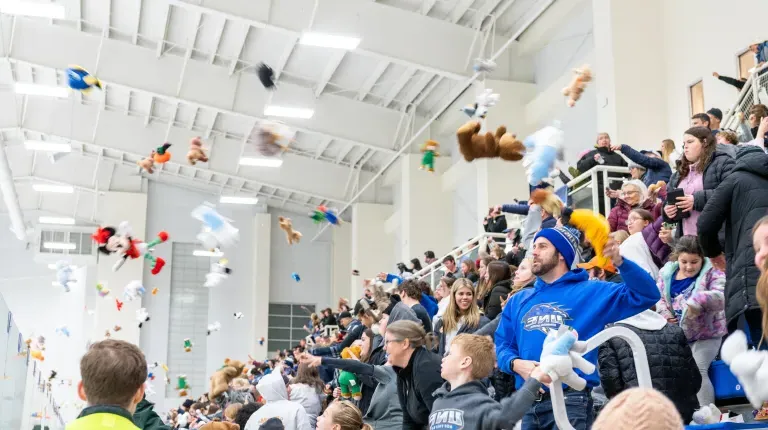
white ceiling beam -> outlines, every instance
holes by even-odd
[[[178,82],[177,86],[176,97],[180,96],[182,88],[188,63],[191,58],[192,54],[199,32],[202,18],[202,14],[198,13],[192,23],[192,35],[191,40],[188,40],[187,45],[184,61]]]
[[[406,103],[406,107],[411,105],[416,98],[422,93],[433,79],[437,80],[440,78],[428,73],[422,73],[418,80],[409,90],[402,101]]]
[[[136,22],[136,29],[133,36],[132,41],[134,45],[138,44],[138,39],[141,27],[143,7],[144,7],[144,0],[137,0],[139,4],[138,3]]]
[[[484,4],[477,10],[473,22],[473,28],[480,28],[484,21],[503,0],[486,0]],[[506,9],[505,7],[504,10],[500,10],[495,16],[498,18]],[[511,0],[507,3],[510,5],[515,1]]]
[[[48,184],[57,185],[64,185],[71,186],[75,190],[81,192],[85,192],[93,194],[109,191],[109,189],[96,190],[95,188],[81,186],[67,182],[55,180],[47,178],[37,175],[31,175],[29,176],[19,176],[13,177],[13,181],[18,184],[31,183],[36,183],[43,182]]]
[[[415,68],[409,68],[401,75],[395,83],[386,94],[380,104],[380,106],[385,107],[389,106],[402,89],[406,86],[409,81],[417,71]]]
[[[217,27],[218,31],[216,32],[214,46],[213,44],[214,48],[208,59],[209,64],[213,64],[217,55],[221,40],[225,30],[228,22],[226,18],[220,20],[221,25]]]
[[[75,0],[74,3],[75,11],[75,15],[77,18],[77,23],[76,21],[78,31],[82,31],[82,1],[84,0]]]
[[[163,55],[165,45],[165,41],[167,34],[168,29],[170,20],[171,8],[172,6],[169,4],[165,9],[164,21],[164,25],[161,39],[158,43],[156,56],[159,58]]]
[[[346,53],[344,50],[335,50],[329,57],[325,68],[315,89],[314,94],[316,98],[320,96],[335,72],[341,64]]]
[[[420,12],[423,15],[427,15],[431,10],[437,2],[437,0],[423,0],[421,5]]]
[[[145,117],[144,126],[147,127],[150,123],[152,117],[152,113],[154,106],[154,97],[150,96],[148,105],[147,116]]]
[[[459,21],[469,9],[474,2],[474,0],[459,0],[451,13],[449,20],[452,23],[458,23]]]
[[[439,76],[430,83],[428,87],[424,89],[421,93],[416,99],[412,101],[412,105],[414,109],[417,109],[423,102],[440,83],[445,78]]]
[[[356,101],[362,101],[372,90],[376,83],[381,77],[384,73],[388,67],[390,63],[387,61],[380,61],[375,68],[368,77],[359,91],[356,97]]]
[[[336,159],[336,163],[339,165],[346,156],[348,154],[354,149],[354,146],[352,145],[347,144],[344,149],[341,150],[338,154]]]
[[[215,112],[210,124],[209,125],[204,136],[205,139],[210,139],[212,133],[214,129],[219,116],[219,112]]]
[[[237,40],[237,47],[236,54],[235,58],[231,62],[229,68],[229,76],[233,75],[240,60],[241,55],[252,27],[247,24],[241,34]]]
[[[113,0],[106,0],[106,9],[105,18],[104,31],[107,38],[111,37],[110,36],[111,28],[111,20],[112,16],[113,6],[112,4]]]
[[[436,55],[435,48],[438,44],[436,40],[441,40],[440,44],[449,43],[455,51],[469,50],[472,37],[472,30],[465,27],[452,25],[435,20],[416,24],[408,11],[381,5],[375,3],[361,2],[360,7],[371,8],[369,7],[385,8],[389,14],[397,14],[403,21],[397,23],[401,25],[406,21],[412,24],[413,33],[434,32],[433,37],[421,40],[411,39],[407,42],[393,47],[384,43],[380,48],[386,50],[391,48],[392,52],[378,52],[363,48],[356,49],[354,53],[396,63],[408,67],[413,67],[450,78],[456,80],[462,80],[466,78],[462,62],[443,55]],[[299,37],[301,32],[296,30],[261,21],[246,18],[230,13],[193,4],[179,0],[168,0],[170,5],[207,14],[222,16],[232,21],[246,24],[254,27],[292,36]],[[391,40],[378,28],[370,26],[371,37],[367,38],[365,34],[360,34],[364,44],[367,39]],[[334,8],[340,6],[329,2],[320,4],[320,7]],[[431,63],[443,63],[439,65],[431,64],[420,64],[428,55]],[[391,32],[401,32],[396,26],[392,26]],[[405,56],[414,56],[413,60],[404,59]],[[449,60],[451,64],[448,68],[444,67]],[[247,9],[244,9],[242,14],[247,15]],[[366,15],[371,13],[370,9],[366,11]],[[435,28],[425,28],[425,26],[433,26]],[[450,37],[446,41],[443,36]],[[347,9],[348,14],[353,12]],[[344,3],[348,5],[355,3]]]
[[[286,47],[281,54],[278,60],[275,64],[273,68],[275,75],[275,80],[279,79],[285,68],[294,50],[297,43],[298,43],[299,37],[294,35],[290,39]]]
[[[329,138],[323,138],[319,144],[316,148],[315,152],[314,159],[318,159],[333,141],[333,139]]]
[[[550,5],[544,12],[533,21],[519,39],[518,52],[521,56],[533,53],[543,48],[552,41],[555,36],[555,29],[562,27],[563,25],[581,10],[589,6],[589,0],[551,1]]]
[[[100,75],[101,84],[123,90],[141,94],[147,97],[156,98],[170,105],[179,104],[184,105],[192,109],[197,108],[208,110],[213,112],[217,115],[224,115],[250,122],[257,121],[268,121],[268,119],[258,116],[254,116],[231,110],[183,99],[165,94],[162,94],[142,88],[124,85],[108,80],[108,76]],[[298,132],[314,135],[323,138],[328,138],[341,142],[376,150],[392,155],[396,152],[385,147],[346,138],[328,133],[315,130],[295,124],[290,124],[289,127]],[[42,70],[54,68],[12,58],[6,60],[18,64],[26,64]],[[144,121],[148,126],[149,118]]]

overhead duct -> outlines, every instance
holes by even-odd
[[[6,152],[6,147],[5,142],[0,141],[0,191],[2,191],[3,198],[11,223],[11,230],[19,240],[26,241],[27,237],[25,224],[21,207],[15,187],[12,173]]]

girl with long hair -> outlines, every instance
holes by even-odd
[[[438,350],[438,354],[441,358],[448,353],[452,341],[458,334],[467,333],[473,333],[477,330],[490,322],[486,316],[482,315],[475,299],[473,286],[469,280],[465,278],[460,278],[453,284],[447,309],[441,320],[437,322],[434,331],[439,339]]]
[[[669,164],[673,171],[675,171],[677,166],[677,162],[680,158],[680,154],[676,150],[674,141],[671,139],[662,139],[660,150],[662,159]]]
[[[301,363],[298,368],[297,374],[290,385],[290,401],[298,403],[304,407],[312,427],[315,426],[318,415],[322,412],[323,402],[325,398],[324,391],[325,385],[319,376],[319,372],[317,368],[310,368],[306,363]]]
[[[482,309],[486,317],[493,320],[501,311],[502,300],[512,291],[511,284],[511,278],[512,272],[510,266],[504,261],[492,261],[487,268],[486,275],[487,282],[483,286],[483,290],[478,291],[478,296],[482,303]]]
[[[464,259],[461,263],[461,270],[463,277],[468,278],[473,284],[478,281],[479,277],[475,264],[475,262],[470,259]]]

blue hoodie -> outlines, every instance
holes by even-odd
[[[557,329],[562,322],[577,330],[580,340],[587,340],[604,329],[606,325],[630,317],[653,306],[661,297],[655,282],[649,274],[632,261],[623,258],[623,264],[619,268],[625,283],[620,284],[601,281],[589,281],[587,272],[582,269],[570,271],[550,285],[538,278],[533,289],[525,289],[514,295],[503,311],[501,320],[495,334],[496,352],[499,368],[509,374],[515,374],[518,390],[525,381],[512,371],[512,360],[517,359],[539,361],[544,340],[548,331]],[[597,372],[587,376],[576,369],[577,374],[585,378],[589,387],[596,387],[599,383]],[[598,350],[594,349],[584,356],[590,363],[597,364]]]

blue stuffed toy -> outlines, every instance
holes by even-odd
[[[526,149],[523,165],[526,169],[529,185],[534,186],[539,185],[544,179],[555,176],[559,173],[556,167],[556,161],[564,158],[562,149],[563,141],[563,133],[556,122],[556,125],[544,127],[526,138],[523,142]]]

